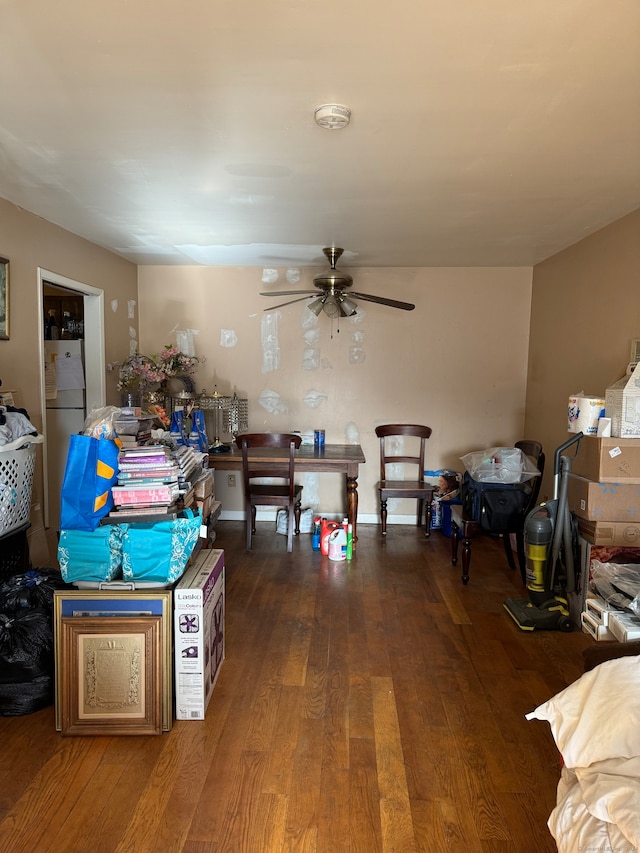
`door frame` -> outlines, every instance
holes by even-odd
[[[39,322],[40,390],[44,440],[43,445],[43,499],[45,527],[52,527],[49,515],[49,505],[47,463],[48,456],[46,415],[44,333],[44,283],[48,282],[83,295],[84,329],[84,362],[86,388],[85,393],[87,412],[104,407],[106,399],[106,371],[104,321],[104,291],[98,288],[39,267],[38,272],[38,300]]]

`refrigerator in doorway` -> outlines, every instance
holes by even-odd
[[[82,432],[86,416],[86,406],[83,340],[46,340],[44,344],[45,358],[45,378],[46,420],[45,437],[47,449],[47,525],[59,531],[60,523],[60,496],[67,456],[70,435]]]

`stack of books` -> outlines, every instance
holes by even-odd
[[[132,517],[155,515],[169,516],[177,512],[181,489],[178,480],[180,469],[173,457],[169,448],[159,445],[146,445],[122,448],[119,458],[118,484],[112,487],[112,494],[115,508],[109,513],[109,517],[122,521],[131,520]]]
[[[181,484],[185,483],[198,477],[202,469],[202,454],[194,451],[191,447],[185,446],[179,446],[172,452],[172,456],[178,466],[179,470],[178,479]]]

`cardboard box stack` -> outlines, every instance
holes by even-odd
[[[617,563],[640,563],[640,438],[583,436],[568,479],[568,507],[577,520],[582,551],[588,555],[582,566],[583,584],[582,612],[580,618],[582,628],[598,640],[631,639],[634,635],[631,625],[622,625],[621,612],[610,606],[589,589],[591,567],[594,559],[606,562],[613,559]]]

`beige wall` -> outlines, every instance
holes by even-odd
[[[320,366],[313,371],[303,368],[305,302],[291,305],[276,311],[280,357],[280,369],[264,374],[261,335],[265,308],[282,300],[260,297],[259,291],[291,289],[281,268],[277,285],[264,285],[259,268],[153,267],[139,268],[140,338],[142,351],[150,354],[175,341],[172,329],[196,329],[196,352],[207,360],[197,371],[196,386],[249,398],[250,430],[326,429],[327,442],[345,443],[348,426],[353,424],[368,461],[361,471],[359,518],[373,521],[377,516],[378,451],[373,429],[378,423],[398,421],[426,423],[434,429],[428,450],[427,468],[450,467],[461,470],[460,455],[470,450],[511,443],[523,436],[531,289],[531,268],[356,269],[354,289],[417,303],[415,312],[406,312],[361,302],[366,314],[360,322],[341,321],[340,330],[323,314],[318,320]],[[323,513],[340,512],[343,506],[336,476],[326,475],[317,488]],[[240,489],[227,489],[225,476],[216,489],[226,512],[241,509]],[[259,397],[266,388],[278,393],[288,411],[272,415],[259,405]],[[310,410],[303,400],[310,389],[327,395],[320,408]],[[393,509],[396,518],[412,519],[416,504],[406,503]],[[221,329],[236,333],[237,346],[221,347]],[[300,287],[310,287],[314,270],[302,270]],[[354,360],[352,348],[358,347],[363,358]],[[306,497],[313,496],[314,484],[308,483]]]
[[[42,425],[39,358],[40,314],[37,299],[38,266],[105,291],[106,362],[121,360],[129,352],[130,330],[137,335],[138,311],[128,317],[128,305],[139,300],[141,351],[154,352],[175,341],[175,328],[195,328],[197,352],[208,360],[198,369],[197,386],[249,397],[251,429],[311,429],[324,426],[329,441],[342,442],[351,423],[369,459],[361,474],[360,516],[376,516],[377,449],[372,431],[377,423],[396,420],[427,422],[435,430],[429,446],[428,468],[461,467],[460,454],[495,444],[509,444],[522,436],[540,439],[547,450],[551,472],[553,450],[566,439],[566,402],[570,393],[600,393],[625,370],[632,338],[640,337],[640,301],[637,294],[640,266],[640,210],[622,219],[535,267],[532,287],[530,269],[357,269],[354,288],[417,303],[411,314],[364,303],[365,315],[361,322],[342,321],[339,332],[324,315],[318,321],[320,368],[304,370],[303,303],[278,310],[279,370],[263,374],[262,325],[263,309],[274,302],[258,295],[260,290],[288,289],[282,269],[278,285],[264,285],[258,268],[139,267],[0,199],[0,255],[10,259],[10,341],[0,341],[0,375],[6,387],[15,387],[38,429]],[[334,477],[308,487],[308,495],[318,489],[324,512],[341,511],[341,497]],[[289,411],[280,415],[268,414],[257,401],[267,387],[279,394]],[[239,490],[228,490],[223,482],[219,488],[225,507],[240,509]],[[327,395],[319,409],[309,409],[302,400],[310,388]],[[233,331],[239,340],[235,347],[221,347],[221,330]],[[107,374],[108,402],[118,403],[114,374]],[[394,508],[396,520],[412,518],[411,504]],[[307,287],[315,270],[301,270],[301,287]],[[541,494],[552,495],[551,474],[547,473]],[[361,359],[353,358],[352,347],[360,348]],[[41,486],[41,472],[36,473],[36,487]]]
[[[40,431],[43,424],[40,382],[39,344],[42,334],[38,301],[38,267],[103,290],[105,294],[105,314],[106,362],[113,360],[128,352],[129,326],[137,330],[137,317],[127,320],[127,300],[137,300],[137,270],[135,265],[1,199],[0,200],[0,255],[10,260],[10,341],[0,340],[0,375],[5,389],[14,388],[18,391],[17,402],[28,410],[32,422]],[[39,451],[34,493],[42,495],[42,453]],[[106,386],[112,402],[117,400],[114,393],[115,381],[110,375]],[[116,300],[117,306],[113,311],[111,301]]]
[[[553,451],[570,437],[567,431],[567,405],[569,396],[582,391],[589,395],[601,395],[611,382],[623,375],[630,356],[631,340],[640,337],[640,209],[536,266],[534,270],[525,430],[528,436],[542,441],[547,453],[547,470],[540,496],[553,497]]]

